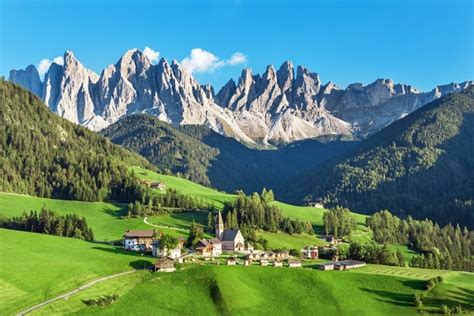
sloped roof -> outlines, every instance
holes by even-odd
[[[226,229],[228,230],[224,230],[221,240],[222,241],[234,241],[236,237],[240,230],[236,230]]]
[[[196,245],[196,249],[202,248],[210,246],[210,245],[209,241],[205,239],[201,239]]]
[[[208,241],[212,244],[221,244],[221,241],[219,239],[215,238],[211,239]]]
[[[128,238],[138,237],[139,238],[148,238],[146,237],[152,238],[155,232],[153,231],[155,230],[129,230],[131,231],[126,231],[123,237]]]

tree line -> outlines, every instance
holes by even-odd
[[[202,199],[183,194],[174,189],[167,189],[165,193],[158,194],[152,193],[150,189],[137,200],[128,204],[127,212],[127,216],[142,216],[154,214],[163,214],[175,212],[176,209],[185,210],[202,210],[210,208],[209,204]]]
[[[314,233],[311,223],[302,221],[298,221],[290,219],[284,216],[280,208],[273,204],[274,195],[271,190],[268,191],[264,189],[262,194],[254,193],[247,197],[243,192],[239,192],[236,200],[224,204],[223,214],[225,219],[224,224],[226,229],[242,229],[246,226],[253,229],[257,228],[272,232],[283,231],[290,234],[299,233],[315,234]]]
[[[340,207],[338,206],[333,209],[330,209],[324,212],[323,217],[323,224],[325,229],[326,235],[330,234],[335,236],[336,238],[344,236],[349,236],[357,227],[357,223],[355,218],[351,215],[350,211],[346,208]]]
[[[28,214],[25,212],[20,216],[8,218],[5,216],[0,216],[0,226],[1,228],[46,234],[80,239],[90,241],[94,241],[94,233],[84,217],[80,217],[74,214],[60,215],[44,207],[43,207],[39,213],[32,211]]]
[[[400,244],[405,245],[421,253],[422,254],[411,258],[409,265],[415,267],[470,271],[474,271],[474,233],[466,228],[462,228],[458,225],[454,226],[450,224],[442,227],[429,220],[415,220],[409,216],[407,219],[401,219],[385,210],[378,212],[367,218],[367,224],[373,232],[374,240],[380,243]]]

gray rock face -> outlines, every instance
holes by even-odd
[[[42,84],[37,70],[34,65],[30,65],[24,70],[11,70],[9,76],[11,81],[15,82],[22,86],[31,92],[38,96],[41,96],[42,90]]]
[[[440,86],[427,93],[421,93],[409,85],[395,84],[390,80],[380,79],[366,86],[359,83],[352,84],[343,90],[331,82],[323,84],[318,75],[302,66],[294,67],[290,61],[284,62],[277,71],[270,64],[263,74],[253,74],[251,69],[244,69],[237,83],[232,79],[215,94],[212,86],[199,84],[190,74],[175,61],[170,64],[163,58],[155,65],[139,50],[133,49],[126,52],[117,63],[109,66],[98,75],[84,67],[71,52],[64,53],[64,66],[52,63],[42,82],[35,67],[31,65],[24,70],[11,70],[10,79],[42,98],[52,111],[69,120],[96,130],[100,130],[124,116],[136,112],[147,112],[171,124],[195,124],[206,125],[215,131],[248,143],[289,142],[329,134],[351,134],[363,136],[373,133],[394,121],[445,94],[464,89],[473,82]]]

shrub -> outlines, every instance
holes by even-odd
[[[440,313],[443,314],[450,314],[451,311],[450,310],[448,306],[444,304],[443,303],[440,307]]]
[[[114,295],[108,295],[96,298],[97,299],[82,300],[83,302],[84,303],[89,306],[94,306],[105,307],[110,305],[116,301],[119,297],[117,294],[112,294]]]

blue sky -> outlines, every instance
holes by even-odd
[[[150,48],[162,57],[184,61],[201,83],[211,82],[217,89],[230,78],[237,78],[243,67],[250,67],[256,72],[263,72],[267,64],[279,65],[287,59],[318,72],[325,83],[330,80],[343,87],[352,82],[370,83],[378,78],[390,78],[397,82],[408,83],[426,91],[438,84],[474,79],[474,1],[449,0],[445,1],[374,1],[223,1],[42,1],[0,0],[0,74],[6,76],[11,68],[23,68],[30,64],[38,65],[41,60],[61,56],[65,50],[72,50],[82,63],[98,73],[106,66],[116,62],[125,51],[131,48]],[[198,49],[190,58],[191,49]]]

